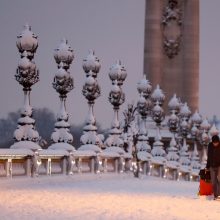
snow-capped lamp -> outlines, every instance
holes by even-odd
[[[58,46],[54,51],[54,58],[59,68],[61,64],[61,62],[64,69],[67,70],[70,68],[70,64],[71,64],[74,58],[74,56],[73,49],[68,45],[68,41],[64,38],[63,38]]]
[[[168,104],[168,108],[171,114],[172,112],[173,110],[175,114],[178,114],[179,112],[181,103],[180,102],[175,93],[172,98],[170,100]]]
[[[179,111],[180,118],[184,118],[188,121],[191,115],[191,112],[189,108],[187,103],[184,103],[180,108],[180,113]]]
[[[82,144],[78,150],[88,150],[92,151],[96,153],[100,152],[103,144],[103,136],[98,134],[97,133],[96,121],[95,119],[94,112],[93,107],[94,109],[95,100],[99,97],[101,93],[100,86],[98,85],[97,76],[99,72],[101,67],[100,62],[98,58],[95,54],[93,50],[89,50],[89,53],[85,59],[83,59],[83,63],[82,65],[83,69],[86,74],[86,78],[85,83],[83,86],[82,93],[87,100],[88,102],[89,109],[88,114],[86,118],[86,124],[83,129],[83,134],[80,139],[80,140]]]
[[[124,103],[125,99],[125,95],[123,91],[122,92],[122,87],[124,80],[125,80],[127,75],[125,67],[123,66],[122,65],[120,60],[117,61],[117,62],[110,67],[109,73],[109,77],[112,82],[112,88],[109,94],[108,101],[112,104],[114,113],[113,119],[111,124],[111,128],[109,131],[109,135],[104,144],[104,145],[107,149],[105,150],[109,151],[113,151],[119,154],[125,154],[125,152],[123,149],[124,141],[122,137],[122,131],[120,127],[119,116],[119,112],[120,106]]]
[[[215,124],[213,124],[209,131],[209,132],[211,136],[211,137],[215,135],[219,135],[219,131]]]
[[[139,93],[139,94],[143,94],[143,96],[145,99],[149,98],[150,95],[152,91],[152,86],[150,82],[145,78],[144,78],[140,80],[137,85],[137,89]]]
[[[38,44],[37,37],[31,30],[31,26],[27,24],[25,26],[24,24],[24,29],[20,35],[18,37],[17,35],[17,40],[16,44],[19,51],[22,57],[25,55],[23,54],[26,50],[27,56],[31,61],[33,59],[34,55],[35,54],[38,47]]]
[[[86,58],[83,59],[83,63],[82,66],[84,71],[87,75],[85,76],[88,76],[91,71],[91,75],[95,78],[96,78],[98,73],[99,73],[101,66],[100,61],[96,55],[95,57],[95,53],[94,50],[89,50],[89,53]]]
[[[164,102],[165,98],[164,92],[162,91],[159,85],[157,85],[153,92],[152,91],[151,98],[155,105],[156,103],[157,101],[161,107],[162,106]]]
[[[211,127],[210,123],[209,123],[207,118],[205,118],[200,125],[200,129],[201,133],[200,142],[204,147],[205,148],[207,147],[209,142],[210,142],[210,139],[209,134],[208,134]]]
[[[71,48],[67,43],[68,42],[66,39],[62,39],[56,50],[55,48],[54,57],[55,61],[58,65],[58,70],[55,74],[54,79],[52,85],[58,94],[59,92],[60,104],[60,110],[58,114],[57,115],[57,122],[55,123],[55,127],[54,131],[51,136],[53,143],[49,148],[50,149],[64,149],[70,151],[74,151],[75,149],[71,144],[73,141],[73,137],[69,130],[70,126],[68,122],[69,115],[68,114],[66,110],[66,104],[67,94],[73,89],[74,85],[73,77],[70,73],[69,69],[72,62],[74,58],[73,50]]]
[[[23,86],[24,96],[24,105],[21,111],[21,117],[18,121],[18,126],[14,133],[14,138],[16,142],[10,148],[26,148],[34,150],[42,148],[37,144],[40,138],[38,133],[35,128],[35,121],[32,117],[32,108],[30,105],[30,94],[32,86],[39,81],[39,72],[33,59],[38,46],[37,36],[31,31],[31,27],[28,25],[24,25],[25,29],[17,38],[16,44],[18,49],[20,53],[20,59],[17,70],[15,75],[15,79],[19,82],[19,84]]]
[[[204,119],[203,120],[201,124],[200,123],[200,128],[201,130],[205,130],[207,133],[211,127],[210,123],[209,123],[207,118],[206,118]]]
[[[175,137],[175,133],[178,131],[179,125],[179,117],[178,117],[176,113],[175,115],[175,110],[172,110],[171,113],[168,118],[168,125],[170,132],[172,132],[174,135]]]
[[[122,66],[121,61],[122,60],[117,60],[115,64],[114,64],[110,67],[109,76],[112,82],[112,84],[114,84],[116,80],[118,82],[116,83],[120,86],[122,86],[125,79],[126,79],[127,75],[127,74],[126,70],[124,66]]]
[[[192,115],[191,119],[192,123],[196,125],[198,128],[202,122],[202,117],[197,110],[196,110],[194,114]]]

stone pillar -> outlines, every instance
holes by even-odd
[[[160,0],[146,0],[145,7],[145,32],[144,53],[144,74],[148,75],[147,76],[147,79],[149,79],[153,86],[153,87],[157,85],[157,84],[161,84],[161,80],[163,58],[162,47],[162,38],[161,21],[161,17],[163,6],[163,2]]]
[[[144,73],[155,88],[158,83],[165,93],[167,98],[165,102],[165,112],[167,109],[167,103],[175,92],[179,98],[180,97],[183,102],[187,102],[193,112],[198,108],[199,94],[199,0],[146,0],[145,21],[145,33],[144,56]]]
[[[184,45],[183,51],[184,61],[183,72],[182,74],[184,75],[183,80],[183,86],[184,84],[183,92],[185,95],[186,100],[188,103],[192,111],[194,111],[198,109],[199,97],[199,0],[185,0],[184,3],[184,22],[183,39]]]

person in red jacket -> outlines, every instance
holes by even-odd
[[[206,168],[210,170],[211,177],[211,181],[213,186],[214,200],[219,199],[220,199],[220,140],[218,135],[215,135],[212,137],[212,141],[209,143],[208,148],[208,155]]]

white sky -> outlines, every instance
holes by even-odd
[[[15,111],[22,107],[23,103],[23,96],[22,87],[15,81],[14,76],[19,58],[19,54],[15,45],[16,37],[22,31],[24,23],[28,22],[32,27],[33,32],[39,36],[39,46],[35,59],[37,65],[40,71],[40,82],[33,86],[31,97],[31,103],[34,108],[45,107],[50,108],[56,114],[59,108],[58,95],[52,87],[51,83],[56,70],[56,65],[53,56],[53,51],[59,43],[61,38],[66,37],[74,50],[75,58],[71,67],[71,72],[74,76],[75,86],[74,90],[68,95],[67,104],[67,109],[70,115],[70,122],[77,124],[84,122],[88,110],[86,100],[81,94],[81,90],[85,80],[85,75],[82,69],[82,60],[88,53],[88,49],[94,49],[101,62],[102,67],[99,75],[98,80],[102,90],[102,96],[97,99],[95,107],[95,114],[98,122],[105,127],[110,126],[113,114],[112,108],[108,100],[108,94],[111,87],[111,83],[108,74],[109,68],[117,59],[121,59],[127,70],[128,76],[124,84],[123,89],[126,94],[126,102],[131,102],[138,97],[136,87],[137,81],[142,78],[143,67],[144,25],[145,1],[141,0],[136,1],[130,0],[66,0],[62,1],[58,0],[48,0],[44,1],[26,0],[12,1],[0,0],[0,27],[1,31],[0,46],[0,66],[1,70],[0,74],[1,78],[0,83],[0,101],[1,105],[0,118],[6,116],[8,112]],[[219,49],[219,44],[220,34],[218,21],[220,20],[219,16],[220,0],[200,0],[201,12],[200,41],[200,112],[205,116],[220,115],[220,104],[217,97],[220,89],[219,82],[220,76],[217,72],[220,70]],[[122,110],[126,105],[124,103]]]

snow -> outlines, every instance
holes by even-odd
[[[30,125],[35,123],[35,120],[28,116],[26,116],[18,119],[18,123],[23,124],[30,124]]]
[[[50,176],[52,177],[41,176],[37,178],[23,178],[19,177],[11,179],[1,179],[0,195],[1,194],[0,207],[1,219],[11,219],[15,220],[20,219],[26,220],[32,219],[51,220],[62,219],[66,220],[71,219],[78,220],[76,219],[91,220],[98,219],[102,220],[115,219],[122,220],[126,219],[130,220],[134,219],[143,220],[186,220],[214,220],[219,219],[220,211],[219,207],[220,203],[217,201],[213,201],[211,197],[201,197],[197,196],[199,182],[174,181],[153,177],[146,176],[140,179],[135,178],[130,174],[75,174],[70,176]]]
[[[152,155],[146,151],[139,151],[137,154],[139,160],[144,161],[150,161],[152,159]]]
[[[42,148],[37,144],[31,141],[20,141],[15,143],[9,148],[14,149],[26,149],[37,150]]]
[[[87,72],[91,71],[95,73],[98,73],[100,69],[101,65],[100,66],[99,60],[95,55],[94,51],[93,50],[89,50],[89,54],[88,55],[83,61],[83,68],[86,73],[89,73]]]
[[[86,145],[82,145],[77,149],[80,151],[85,151],[83,150],[88,151],[92,151],[96,153],[102,152],[101,151],[101,147],[100,149],[97,145],[91,144],[84,144]]]
[[[60,142],[71,143],[73,142],[73,138],[72,134],[68,131],[70,130],[66,128],[55,128],[55,131],[52,133],[51,138],[55,143]]]
[[[19,49],[22,48],[22,49],[27,51],[32,50],[37,47],[38,43],[37,41],[37,37],[35,36],[31,30],[31,25],[30,27],[27,23],[24,27],[24,29],[21,34],[21,35],[18,36],[18,38],[17,43],[16,43]]]
[[[161,90],[159,85],[157,85],[155,90],[153,92],[151,96],[151,97],[153,101],[160,100],[164,100],[165,98],[165,96],[162,90]]]
[[[111,147],[107,147],[104,151],[105,152],[114,152],[119,154],[120,155],[124,155],[125,153],[125,152],[122,148],[118,147],[113,147],[115,146]]]
[[[92,150],[82,150],[78,149],[78,150],[74,152],[74,156],[83,157],[90,157],[98,155]]]
[[[66,150],[62,149],[55,149],[57,150],[51,149],[48,149],[44,150],[39,150],[39,155],[42,156],[59,156],[63,157],[64,156],[68,156],[69,154]]]
[[[150,93],[150,92],[152,89],[152,87],[150,83],[147,79],[144,78],[140,80],[137,85],[137,89],[139,93],[143,93],[141,92],[146,93]]]
[[[109,158],[116,158],[121,156],[116,152],[112,151],[104,151],[106,150],[102,151],[99,155],[102,157]]]
[[[74,146],[71,145],[67,143],[59,142],[60,143],[55,143],[48,147],[48,149],[53,149],[54,150],[59,149],[63,149],[67,151],[75,151],[75,150]]]
[[[6,158],[10,157],[9,158],[13,156],[20,156],[33,155],[33,151],[29,149],[13,149],[3,148],[1,149],[0,150],[0,157],[4,157]]]
[[[67,62],[67,60],[70,64],[71,63],[74,57],[73,52],[73,51],[69,45],[68,46],[68,41],[64,38],[63,38],[60,43],[58,47],[57,48],[56,50],[55,48],[54,56],[57,62],[58,61],[63,62]]]
[[[177,110],[179,108],[180,104],[180,103],[175,93],[171,99],[168,104],[168,108],[171,110]]]

